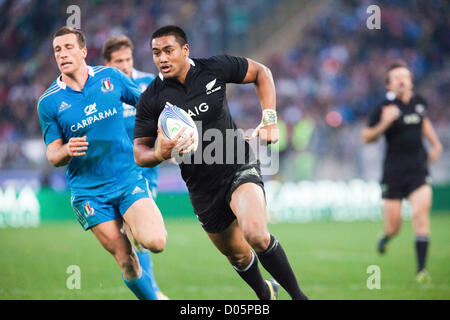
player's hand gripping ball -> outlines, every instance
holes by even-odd
[[[169,106],[166,105],[160,115],[158,120],[158,124],[160,127],[163,135],[168,139],[173,140],[182,129],[186,128],[180,138],[183,139],[192,133],[194,139],[192,152],[195,152],[198,146],[198,133],[196,125],[192,118],[188,114],[188,113],[178,107],[173,105]]]

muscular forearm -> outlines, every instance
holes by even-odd
[[[375,141],[385,132],[388,127],[389,126],[385,123],[381,122],[376,125],[372,127],[365,127],[362,131],[362,140],[364,144],[367,144]]]
[[[89,144],[86,140],[86,136],[81,137],[74,137],[70,138],[68,142],[64,144],[62,139],[57,139],[48,145],[46,155],[49,162],[53,165],[57,167],[67,165],[71,161],[72,157],[79,157],[85,155]]]
[[[437,160],[440,156],[442,152],[442,145],[435,131],[431,122],[428,118],[424,118],[423,123],[423,133],[426,139],[430,142],[431,148],[428,154],[428,157],[431,163]]]
[[[62,145],[54,146],[49,146],[47,149],[46,155],[48,160],[53,166],[58,167],[66,165],[70,162],[72,158],[69,154],[67,144],[60,144]]]
[[[276,92],[274,83],[272,75],[270,69],[262,65],[261,66],[258,71],[255,82],[255,88],[263,110],[266,109],[275,109],[276,105]]]
[[[134,157],[136,164],[142,167],[153,167],[158,165],[164,160],[160,154],[156,151],[156,148],[151,148],[148,146],[140,144],[135,144],[134,147]]]

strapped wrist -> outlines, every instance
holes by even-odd
[[[261,122],[256,129],[252,132],[251,137],[254,138],[258,136],[260,128],[263,127],[274,124],[277,124],[277,114],[275,109],[265,109],[263,110],[262,111],[262,118]]]
[[[262,112],[262,120],[261,122],[262,126],[266,126],[274,124],[277,124],[277,115],[276,110],[272,109],[264,109]]]

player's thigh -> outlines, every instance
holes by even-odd
[[[92,232],[103,247],[114,256],[119,255],[129,255],[133,252],[131,244],[127,238],[121,230],[122,224],[122,219],[117,219],[98,224],[92,227],[91,230]]]
[[[166,233],[162,216],[160,211],[153,199],[148,197],[144,197],[134,202],[126,211],[123,216],[124,219],[130,227],[133,234],[137,241],[147,247],[144,242],[151,242],[156,241],[165,243]]]
[[[237,218],[242,229],[245,230],[251,227],[260,230],[267,231],[267,216],[265,196],[261,187],[254,183],[244,183],[237,188],[231,195],[230,207]]]
[[[432,189],[430,185],[424,184],[416,189],[408,196],[408,200],[411,206],[414,215],[424,215],[422,214],[428,215],[430,209],[432,204]]]
[[[265,197],[263,190],[260,186],[254,183],[244,183],[234,190],[231,196],[230,206],[233,212],[236,216],[242,231],[247,240],[252,237],[263,237],[270,241],[269,237],[269,233],[267,225],[267,215]]]
[[[231,262],[242,263],[248,263],[251,258],[251,247],[245,239],[239,227],[237,220],[234,220],[224,231],[217,233],[212,233],[206,232],[208,236],[213,243],[220,252],[224,255],[228,257]]]

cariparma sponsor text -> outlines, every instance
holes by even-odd
[[[96,122],[110,117],[116,114],[117,114],[117,112],[116,108],[111,109],[113,110],[109,109],[104,112],[98,112],[98,113],[88,117],[75,125],[72,125],[70,128],[72,132],[76,132],[80,129],[84,128]]]

